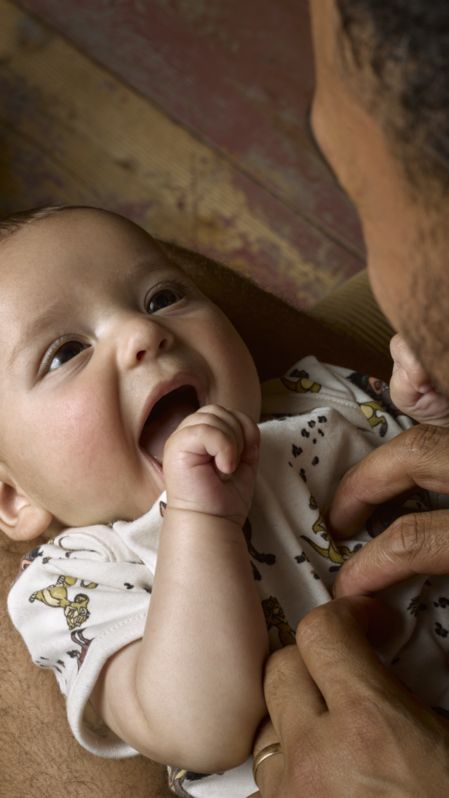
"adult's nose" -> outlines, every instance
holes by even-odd
[[[159,322],[149,317],[133,317],[122,321],[118,324],[116,332],[117,338],[117,353],[119,368],[130,369],[139,364],[142,360],[156,358],[171,347],[174,339],[173,333]]]

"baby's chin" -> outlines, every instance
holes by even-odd
[[[153,486],[151,490],[145,490],[143,495],[149,498],[140,497],[131,507],[129,504],[121,509],[115,506],[109,515],[107,511],[97,514],[93,511],[89,518],[77,521],[65,522],[61,521],[54,517],[46,532],[39,537],[45,540],[51,540],[68,529],[72,529],[83,528],[98,525],[103,526],[112,526],[116,521],[128,522],[132,522],[138,519],[147,513],[160,498],[165,490],[165,483],[161,467],[161,485],[157,487]],[[160,512],[162,517],[165,507],[165,502],[161,502]],[[74,507],[73,518],[74,519],[77,514]]]

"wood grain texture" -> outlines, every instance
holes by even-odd
[[[221,150],[241,168],[319,228],[351,247],[360,246],[354,213],[316,152],[308,132],[307,117],[313,90],[313,69],[307,0],[245,0],[144,0],[22,0],[22,4],[52,25],[85,52],[109,69],[210,145]]]
[[[7,212],[16,208],[56,202],[97,204],[124,213],[160,237],[215,258],[254,278],[259,284],[298,307],[309,307],[360,268],[362,258],[305,218],[273,191],[260,183],[227,154],[212,148],[168,116],[157,104],[142,96],[86,57],[48,27],[7,0],[0,0],[1,27],[0,32],[0,91],[1,95],[0,168],[1,211]],[[125,57],[115,51],[118,61]]]

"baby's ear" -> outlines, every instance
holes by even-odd
[[[9,537],[14,540],[21,541],[32,540],[45,532],[53,520],[52,514],[38,505],[23,492],[18,485],[11,484],[11,481],[0,481],[0,529]],[[4,476],[3,469],[0,468],[0,477]]]

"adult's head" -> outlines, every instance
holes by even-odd
[[[338,179],[357,207],[362,223],[367,246],[369,274],[376,297],[395,328],[405,336],[439,387],[449,393],[449,363],[445,356],[449,349],[449,268],[446,262],[449,245],[449,57],[449,5],[446,0],[390,0],[384,3],[374,0],[311,0],[311,8],[317,79],[312,118],[316,138]]]

